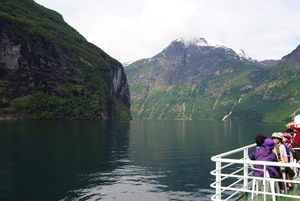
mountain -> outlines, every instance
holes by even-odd
[[[175,40],[161,52],[151,58],[139,60],[128,65],[125,69],[131,93],[131,111],[133,118],[140,119],[181,119],[204,120],[220,120],[224,119],[239,120],[264,121],[283,121],[291,119],[293,114],[299,109],[297,85],[299,78],[298,74],[299,58],[296,50],[279,61],[272,60],[258,61],[251,58],[243,51],[236,51],[227,47],[208,43],[204,38],[190,38],[188,39],[180,38]]]
[[[0,117],[5,119],[9,118],[18,119],[93,119],[103,120],[131,119],[130,110],[130,94],[126,76],[122,64],[108,55],[102,50],[89,42],[74,29],[66,23],[61,15],[38,4],[31,0],[7,0],[1,2],[0,11]]]

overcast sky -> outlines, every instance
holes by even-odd
[[[40,4],[58,12],[63,16],[65,21],[74,28],[90,42],[96,45],[102,49],[108,54],[121,62],[134,61],[144,58],[148,58],[153,56],[160,52],[174,40],[180,37],[204,37],[209,43],[213,42],[234,49],[242,49],[251,57],[258,60],[271,59],[280,59],[294,50],[300,43],[300,0],[34,0]]]

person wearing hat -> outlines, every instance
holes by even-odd
[[[291,144],[294,143],[294,139],[295,135],[294,137],[295,133],[294,130],[290,128],[288,128],[288,130],[287,128],[285,132],[291,135]]]
[[[278,162],[282,162],[284,163],[288,162],[288,157],[286,148],[282,142],[283,138],[283,134],[280,132],[274,132],[271,137],[272,141],[278,145],[273,149],[273,151],[276,155],[278,160]]]
[[[293,148],[300,148],[300,119],[300,115],[298,115],[295,117],[295,121],[292,122],[287,124],[286,126],[288,131],[289,130],[291,135],[293,136],[292,144]],[[297,149],[293,154],[293,155],[297,162],[299,162],[300,160],[300,150]]]
[[[283,135],[283,139],[282,141],[286,146],[288,152],[291,152],[293,149],[292,144],[291,144],[293,139],[291,138],[293,138],[291,134],[289,133],[284,133]],[[289,153],[288,154],[289,156]]]
[[[288,161],[288,156],[287,149],[284,143],[283,142],[283,134],[280,132],[274,132],[272,135],[271,139],[274,140],[272,141],[278,145],[274,147],[273,151],[276,155],[278,162],[287,163]],[[289,167],[279,167],[281,168],[281,172],[285,172],[289,178],[293,178],[296,175],[294,171]],[[288,186],[291,190],[293,187],[291,183],[287,183]],[[279,185],[283,185],[281,184],[279,183]]]
[[[272,150],[276,145],[273,141],[272,139],[268,138],[264,140],[264,142],[261,148],[254,150],[249,156],[249,158],[252,160],[263,161],[271,161],[278,162],[277,158],[275,154]],[[273,166],[266,166],[266,168],[271,178],[280,178],[280,175],[277,169]],[[253,176],[262,177],[264,177],[264,172],[262,171],[254,171],[253,174]],[[258,169],[262,169],[265,167],[262,165],[258,165],[256,163],[254,167]]]

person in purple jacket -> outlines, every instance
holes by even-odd
[[[249,157],[251,160],[264,161],[271,161],[278,162],[277,158],[275,154],[272,150],[276,145],[273,141],[272,139],[268,138],[264,140],[264,142],[261,148],[257,149],[250,154]],[[271,178],[280,178],[280,175],[276,167],[272,166],[267,166],[266,168]],[[253,174],[253,176],[262,177],[264,177],[264,172],[262,171],[254,171]],[[254,167],[258,169],[262,169],[264,168],[263,165],[257,165],[257,163]]]

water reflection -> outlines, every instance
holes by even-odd
[[[94,174],[85,176],[81,179],[101,183],[101,185],[94,185],[87,188],[74,191],[78,196],[77,200],[101,200],[99,199],[108,200],[152,200],[152,198],[158,198],[162,196],[165,201],[165,193],[159,189],[164,187],[155,181],[154,178],[160,177],[162,175],[154,175],[145,168],[129,165],[124,165],[110,172],[101,172]],[[69,200],[67,198],[63,200]]]
[[[284,123],[234,122],[212,121],[172,121],[135,120],[124,122],[70,121],[65,122],[57,121],[20,121],[6,122],[0,121],[0,200],[67,200],[155,200],[159,201],[172,200],[209,200],[214,191],[210,186],[214,179],[210,172],[216,165],[210,160],[211,156],[243,146],[254,143],[255,134],[261,133],[270,136],[273,131],[279,131],[286,128]]]
[[[128,132],[129,130],[129,122],[108,122],[86,121],[69,121],[65,122],[57,121],[10,121],[8,122],[0,122],[1,126],[0,141],[1,144],[0,149],[0,200],[58,200],[64,197],[71,189],[79,189],[90,185],[90,183],[86,183],[77,175],[88,175],[100,171],[111,171],[124,164],[117,161],[127,157],[127,152],[129,140]]]
[[[167,190],[168,186],[160,184],[157,180],[160,178],[168,177],[162,172],[154,172],[146,168],[132,165],[125,165],[119,168],[118,168],[111,172],[99,173],[94,174],[90,175],[82,176],[82,179],[91,181],[101,183],[101,185],[94,185],[87,188],[73,191],[76,195],[68,198],[63,199],[64,201],[69,200],[120,200],[124,201],[141,200],[154,200],[158,201],[175,200],[181,201],[193,200],[201,198],[201,200],[210,200],[209,194],[211,194],[211,190],[200,189],[194,192],[178,191]],[[73,197],[77,197],[76,199]]]
[[[85,188],[78,189],[69,192],[70,195],[62,200],[94,200],[175,200],[193,200],[201,198],[201,200],[210,200],[211,190],[209,186],[211,182],[208,176],[213,164],[210,162],[210,156],[203,150],[205,143],[201,146],[201,142],[211,140],[209,135],[203,135],[202,130],[206,127],[202,124],[198,129],[199,122],[165,121],[133,121],[130,123],[129,136],[129,143],[126,155],[116,147],[111,148],[114,155],[124,156],[118,159],[111,157],[110,162],[118,164],[115,169],[103,171],[99,171],[93,174],[80,175],[80,182],[90,184]]]

